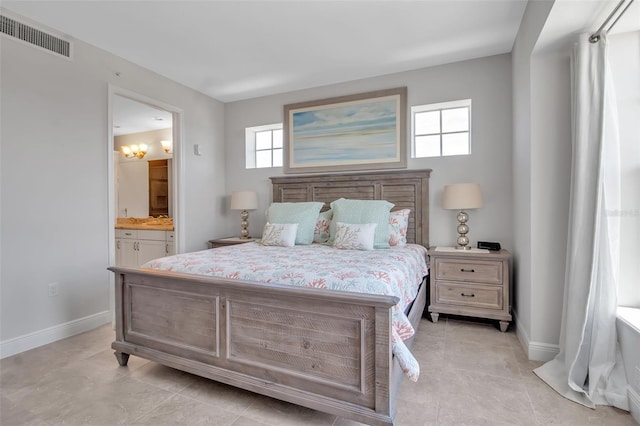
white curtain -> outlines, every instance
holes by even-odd
[[[569,226],[562,325],[560,340],[560,352],[555,358],[533,371],[543,380],[565,397],[592,408],[596,405],[612,405],[628,411],[627,383],[616,335],[617,282],[619,270],[620,157],[615,96],[607,59],[607,38],[604,34],[598,43],[589,43],[587,34],[582,34],[575,46],[572,57],[572,144],[573,148]]]

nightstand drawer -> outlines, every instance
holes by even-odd
[[[436,259],[435,264],[435,276],[436,280],[444,280],[486,283],[499,285],[503,283],[503,263],[499,261],[469,261],[454,259]]]
[[[436,281],[436,303],[440,304],[457,305],[469,307],[474,307],[486,309],[494,309],[499,310],[503,309],[502,288],[495,286],[476,285],[463,283],[441,282]]]

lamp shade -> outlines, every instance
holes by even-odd
[[[480,208],[483,206],[483,202],[481,190],[479,184],[475,183],[461,183],[455,184],[445,185],[443,193],[442,206],[445,209],[452,209],[459,210]]]
[[[253,210],[257,209],[258,205],[258,199],[256,191],[233,191],[231,197],[231,203],[230,208],[233,210]]]

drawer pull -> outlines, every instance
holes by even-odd
[[[471,273],[475,272],[475,269],[467,269],[461,268],[460,271],[463,272],[471,272]]]
[[[463,297],[475,297],[475,294],[471,293],[473,294],[469,294],[461,293],[459,294]]]

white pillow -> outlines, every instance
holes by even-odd
[[[367,250],[373,250],[374,246],[374,238],[377,225],[376,223],[359,224],[347,224],[337,221],[335,237],[333,241],[333,247],[340,249]]]
[[[294,246],[298,227],[298,223],[290,224],[271,224],[267,222],[263,230],[261,244],[268,246],[281,246],[290,247]]]
[[[314,231],[319,212],[325,203],[319,202],[287,202],[285,203],[272,203],[267,210],[267,222],[279,224],[289,224],[298,223],[298,227],[295,244],[306,245],[313,243]]]

